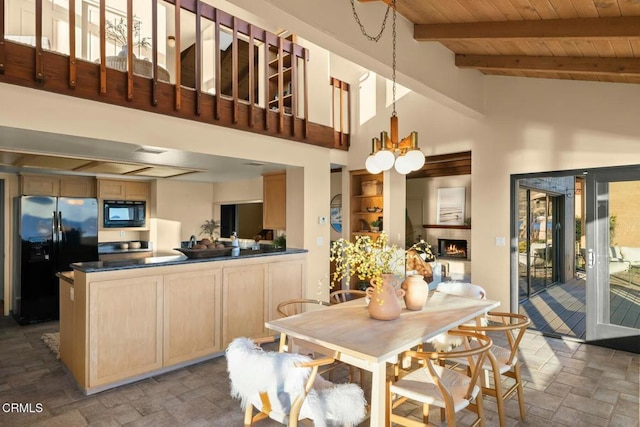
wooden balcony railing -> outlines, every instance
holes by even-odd
[[[43,0],[35,0],[35,34],[33,46],[10,40],[5,30],[6,4],[13,0],[0,0],[0,82],[8,83],[106,103],[278,137],[329,148],[348,149],[348,136],[342,126],[336,129],[309,121],[308,74],[309,53],[292,38],[279,37],[198,0],[165,0],[163,4],[173,5],[174,16],[165,18],[174,25],[174,67],[169,71],[158,65],[158,1],[152,0],[143,4],[151,9],[151,61],[135,58],[133,49],[127,49],[121,64],[126,63],[126,71],[112,68],[113,56],[107,56],[107,0],[99,0],[99,59],[95,62],[77,57],[76,42],[76,1],[68,1],[68,55],[50,50],[43,43]],[[203,90],[203,51],[213,58],[214,85],[213,94]],[[134,46],[134,1],[127,0],[126,21],[126,46]],[[182,50],[181,27],[195,29],[194,44]],[[231,54],[221,55],[221,27],[231,34]],[[205,45],[211,51],[204,51],[202,22],[214,28],[214,43]],[[190,51],[192,55],[188,67],[192,71],[187,77],[183,57]],[[184,21],[184,10],[194,15],[194,23]],[[223,69],[226,77],[231,87],[223,87]],[[240,79],[243,83],[243,93],[248,93],[245,100],[240,94]],[[191,82],[187,87],[183,84],[187,79]],[[241,59],[239,44],[243,46]],[[141,72],[143,66],[151,69]],[[259,76],[262,67],[264,74]]]

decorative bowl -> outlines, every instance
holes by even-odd
[[[224,248],[216,248],[200,249],[178,248],[173,249],[180,252],[192,259],[209,258],[228,256],[231,256],[232,248],[230,247],[226,247]]]
[[[132,249],[140,249],[141,247],[141,242],[137,241],[134,241],[129,243],[129,248]]]

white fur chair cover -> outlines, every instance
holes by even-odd
[[[469,283],[461,282],[443,282],[438,285],[437,291],[444,293],[478,299],[486,299],[486,291],[480,286]],[[429,343],[438,351],[450,352],[455,347],[462,345],[462,337],[458,336],[453,336],[446,333],[442,333],[427,341]],[[483,318],[481,324],[486,325],[486,320]]]
[[[259,393],[267,391],[273,408],[270,417],[279,422],[286,424],[291,403],[296,396],[303,392],[305,382],[311,372],[311,368],[298,368],[296,364],[311,361],[308,356],[291,353],[268,352],[255,345],[249,338],[237,338],[227,347],[226,356],[231,386],[231,393],[234,398],[240,398],[243,410],[250,403],[258,408],[262,407]],[[312,389],[303,403],[300,413],[300,419],[308,418],[313,421],[316,427],[339,425],[358,425],[366,415],[366,403],[362,389],[355,384],[333,384],[318,375]]]

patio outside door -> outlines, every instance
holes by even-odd
[[[587,279],[587,304],[586,315],[587,325],[586,338],[588,342],[597,341],[604,345],[639,352],[640,342],[640,263],[638,257],[640,250],[640,166],[609,172],[590,171],[587,176],[587,202],[586,211],[587,233],[586,261]]]
[[[530,189],[520,186],[519,193],[518,211],[519,231],[518,247],[519,273],[519,300],[524,299],[544,290],[558,280],[557,267],[557,233],[560,228],[558,215],[559,197],[537,189]]]

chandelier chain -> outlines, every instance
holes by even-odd
[[[392,50],[393,54],[392,61],[392,93],[393,107],[392,116],[397,116],[396,109],[396,0],[393,0],[391,4],[393,8],[392,25]]]
[[[362,33],[367,39],[371,41],[378,42],[384,32],[386,25],[390,9],[392,5],[388,5],[379,33],[375,36],[369,35],[360,20],[356,10],[354,0],[350,0],[353,14],[354,18],[359,26]],[[395,6],[395,0],[391,3]],[[394,12],[395,14],[395,7]]]

